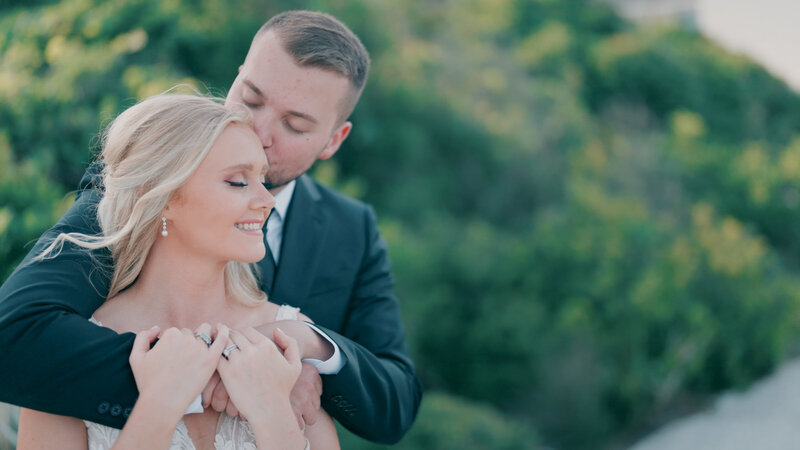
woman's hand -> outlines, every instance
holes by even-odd
[[[190,403],[198,396],[216,368],[222,352],[228,342],[228,329],[222,330],[217,333],[216,339],[210,347],[191,330],[185,329],[170,328],[160,333],[158,327],[138,333],[129,359],[140,394],[140,399],[144,399],[147,403],[156,404],[163,408],[160,413],[179,420]],[[211,326],[203,323],[196,332],[210,334]],[[160,338],[153,348],[149,347],[156,337]]]
[[[279,329],[274,332],[275,344],[255,329],[248,327],[238,332],[231,329],[229,340],[239,348],[229,352],[228,359],[220,359],[217,369],[231,399],[236,405],[242,415],[252,422],[255,418],[279,414],[292,414],[289,402],[289,395],[301,371],[301,366],[297,342]],[[227,330],[224,326],[220,328]]]

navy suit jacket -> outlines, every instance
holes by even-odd
[[[280,264],[274,274],[268,257],[260,263],[263,289],[269,293],[272,301],[297,306],[339,345],[345,366],[335,375],[323,375],[323,407],[348,429],[369,440],[384,443],[397,442],[412,425],[421,399],[421,387],[408,354],[398,303],[394,291],[385,242],[381,239],[372,208],[323,186],[304,175],[298,179],[284,227]],[[0,401],[57,414],[72,416],[121,428],[139,395],[128,361],[134,335],[130,333],[119,334],[86,321],[102,303],[108,291],[110,256],[106,250],[90,253],[67,244],[54,259],[32,262],[51,238],[62,232],[101,233],[94,213],[102,193],[94,187],[100,165],[94,163],[83,178],[76,202],[57,224],[42,236],[30,253],[0,289]]]

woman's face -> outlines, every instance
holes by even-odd
[[[249,126],[238,124],[231,124],[222,132],[196,171],[170,202],[166,211],[168,235],[165,239],[173,240],[172,244],[180,245],[196,257],[212,257],[221,262],[233,261],[256,262],[264,258],[265,250],[262,227],[274,205],[274,198],[262,184],[268,167],[266,157],[258,138]]]

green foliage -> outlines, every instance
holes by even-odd
[[[511,420],[491,407],[474,403],[439,392],[429,392],[423,400],[417,420],[417,425],[393,448],[414,450],[419,449],[456,448],[466,450],[494,449],[499,450],[520,450],[541,448],[538,436],[521,423]],[[357,450],[375,450],[389,447],[369,443],[356,437],[340,427],[339,431],[342,448]]]
[[[417,424],[400,448],[535,448],[543,443],[560,448],[598,448],[686,397],[746,385],[775,366],[798,336],[800,217],[800,97],[746,58],[728,54],[695,33],[670,27],[638,28],[618,17],[606,4],[588,0],[481,0],[432,2],[189,0],[3,2],[0,28],[0,274],[7,276],[26,251],[27,246],[65,211],[102,125],[134,101],[184,82],[223,96],[246,52],[251,36],[267,16],[289,8],[308,8],[330,12],[350,24],[370,50],[373,61],[370,81],[352,118],[354,130],[335,158],[313,168],[316,177],[376,206],[391,253],[411,349],[425,386],[429,388]],[[343,432],[343,448],[377,448]]]

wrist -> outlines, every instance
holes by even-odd
[[[271,403],[269,408],[260,409],[254,416],[246,416],[253,429],[255,436],[260,448],[262,443],[268,443],[271,445],[280,444],[282,448],[303,448],[305,441],[302,430],[300,429],[288,398],[284,401]],[[295,441],[300,444],[294,444]]]
[[[161,395],[150,392],[142,392],[137,400],[131,413],[132,418],[135,414],[159,417],[165,426],[170,430],[174,429],[183,416],[186,408],[186,405],[182,410],[176,402],[171,400],[168,395]]]
[[[320,335],[317,331],[308,324],[304,322],[300,322],[305,330],[304,333],[307,336],[301,345],[300,351],[301,359],[313,359],[321,361],[325,361],[331,358],[334,353],[334,349],[331,343]]]

